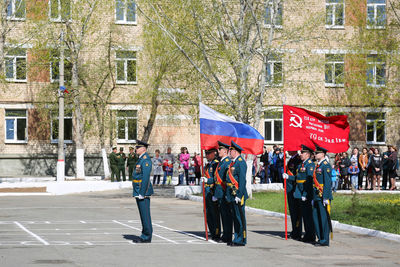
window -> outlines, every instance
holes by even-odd
[[[386,0],[367,0],[367,28],[374,29],[380,29],[385,28],[386,22]]]
[[[366,119],[366,131],[367,143],[372,144],[379,144],[385,143],[385,113],[368,113]]]
[[[345,7],[344,0],[326,0],[326,28],[344,28],[344,9]]]
[[[72,112],[70,111],[66,111],[64,117],[64,142],[67,143],[72,143],[72,134],[73,130],[72,117]],[[51,142],[54,143],[58,143],[59,123],[59,117],[57,116],[52,116],[51,119]]]
[[[325,86],[330,87],[343,87],[344,85],[344,56],[340,54],[327,54],[325,60],[326,60],[325,67]]]
[[[282,1],[276,2],[278,1],[271,1],[267,4],[266,9],[265,17],[264,24],[264,25],[268,27],[282,28],[283,22],[283,10]]]
[[[26,82],[26,60],[27,58],[25,49],[15,48],[17,49],[12,49],[6,54],[5,59],[5,69],[6,79],[7,81],[20,82]]]
[[[136,5],[134,1],[132,0],[116,0],[116,21],[117,23],[128,24],[136,24]]]
[[[116,54],[116,69],[117,83],[120,84],[132,84],[136,83],[136,51],[117,51]]]
[[[122,111],[117,111],[117,142],[121,143],[128,142],[132,142],[136,140],[137,138],[137,111],[135,110],[120,110]]]
[[[59,71],[60,55],[60,51],[56,50],[51,51],[50,60],[50,72],[51,82],[58,82],[59,80]],[[70,61],[70,51],[66,50],[65,49],[64,56],[64,81],[71,81],[72,79],[72,64]]]
[[[71,0],[49,0],[49,5],[50,5],[49,9],[50,15],[49,13],[50,20],[59,22],[64,21],[71,19]]]
[[[385,57],[380,55],[368,55],[367,58],[367,85],[377,87],[385,86],[386,81],[385,76]]]
[[[5,131],[6,138],[6,142],[13,142],[11,143],[19,142],[23,143],[27,142],[27,111],[25,110],[7,110],[6,108],[5,112],[5,116],[6,132]]]
[[[6,11],[7,15],[7,19],[16,20],[25,20],[26,11],[25,4],[25,0],[5,0],[5,4],[7,5]]]
[[[274,143],[275,142],[282,142],[283,140],[283,116],[282,111],[265,111],[264,114],[264,131],[265,141],[268,142]]]
[[[283,66],[282,59],[281,55],[275,55],[277,54],[268,56],[267,67],[266,65],[267,71],[266,84],[269,86],[281,86],[283,81]]]

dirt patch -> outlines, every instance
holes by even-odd
[[[0,188],[0,192],[3,193],[21,193],[19,192],[26,193],[32,193],[38,192],[36,193],[46,192],[46,187],[28,187],[24,188]]]

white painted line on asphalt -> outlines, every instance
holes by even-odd
[[[154,225],[167,230],[179,233],[196,238],[202,240],[206,241],[206,239],[205,238],[191,233],[187,233],[187,232],[174,229],[157,224],[152,224]],[[218,243],[212,240],[208,240],[208,242],[215,244],[219,244]]]
[[[79,221],[83,224],[86,224],[86,222],[84,221]]]
[[[21,224],[19,222],[15,221],[14,222],[15,224],[23,230],[31,235],[39,241],[45,245],[49,245],[49,243],[45,240],[39,236],[34,233],[30,231]]]
[[[138,231],[142,231],[139,228],[133,227],[129,225],[125,224],[115,220],[113,220],[113,222],[124,226]],[[160,238],[175,244],[179,244],[178,243],[174,241],[161,236],[153,233],[153,235]]]

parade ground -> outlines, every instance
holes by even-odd
[[[0,266],[158,266],[318,266],[399,266],[400,258],[397,253],[400,249],[400,243],[398,242],[341,231],[336,231],[329,247],[315,247],[310,244],[284,239],[284,219],[247,213],[248,243],[246,247],[230,247],[225,244],[205,240],[202,203],[172,198],[155,197],[151,199],[151,209],[153,224],[153,239],[151,244],[139,244],[132,242],[140,236],[141,226],[137,206],[129,188],[112,191],[55,196],[3,196],[0,200]]]

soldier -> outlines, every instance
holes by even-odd
[[[217,209],[216,204],[213,200],[214,196],[213,197],[214,191],[214,174],[218,161],[216,158],[216,149],[214,148],[205,151],[207,160],[208,162],[205,167],[205,177],[202,178],[205,185],[206,210],[207,222],[212,239],[218,241],[220,238],[220,216]]]
[[[138,139],[136,147],[136,152],[139,157],[136,167],[133,173],[133,197],[135,197],[140,215],[142,226],[142,232],[140,238],[136,243],[150,243],[152,238],[152,232],[153,232],[151,219],[150,208],[150,197],[153,193],[153,189],[152,185],[150,181],[150,175],[152,168],[152,163],[147,151],[148,144],[139,140]]]
[[[112,149],[112,153],[110,153],[109,157],[111,172],[111,182],[114,182],[114,178],[116,178],[118,182],[120,179],[118,168],[117,155],[117,147],[113,147]]]
[[[229,166],[228,170],[228,174],[226,178],[227,182],[226,199],[230,203],[233,212],[234,236],[233,242],[227,245],[233,246],[244,246],[247,242],[246,224],[245,213],[245,201],[247,200],[248,196],[246,188],[246,177],[247,167],[246,163],[242,157],[241,153],[243,149],[233,141],[231,141],[231,145],[229,149],[230,153],[230,157],[232,161]]]
[[[138,161],[138,157],[136,153],[135,152],[133,147],[129,147],[129,152],[127,160],[128,172],[129,177],[129,181],[132,181],[133,179],[133,172],[137,162]]]
[[[301,219],[300,202],[295,200],[293,195],[295,190],[295,181],[291,180],[287,180],[287,187],[286,191],[288,204],[292,226],[292,231],[289,237],[295,240],[301,240],[301,223],[302,225]],[[290,151],[289,154],[291,157],[288,162],[288,173],[295,176],[297,173],[298,167],[302,162],[299,155],[296,151]]]
[[[317,146],[316,145],[315,157],[317,161],[317,165],[314,171],[313,180],[313,207],[312,211],[316,234],[318,239],[316,246],[329,246],[329,232],[332,231],[332,227],[330,219],[330,200],[332,200],[332,194],[331,167],[329,163],[325,158],[326,152],[327,154],[327,149]]]
[[[233,226],[231,204],[230,206],[225,197],[226,193],[226,179],[227,171],[231,162],[231,161],[228,155],[229,145],[222,142],[218,141],[218,154],[221,159],[216,168],[214,177],[215,187],[213,201],[217,201],[221,217],[223,229],[223,234],[220,241],[230,244],[232,243],[232,230]]]
[[[126,181],[125,168],[126,155],[123,152],[123,147],[120,147],[120,151],[118,155],[117,154],[118,170],[119,176],[120,176],[122,172],[122,177],[123,181]],[[119,177],[118,181],[121,181]]]
[[[282,178],[295,182],[294,197],[294,215],[297,219],[294,226],[293,232],[294,238],[298,239],[301,234],[302,230],[302,226],[301,222],[304,222],[305,235],[302,239],[303,242],[313,243],[315,240],[315,232],[313,223],[312,218],[312,208],[311,201],[313,196],[312,187],[313,173],[315,168],[314,164],[310,158],[313,151],[312,149],[304,145],[302,145],[300,157],[302,161],[302,163],[298,165],[297,174],[293,175],[284,174]]]

